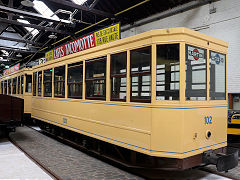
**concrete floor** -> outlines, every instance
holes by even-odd
[[[52,180],[52,178],[37,165],[31,160],[22,152],[19,149],[6,139],[0,139],[0,179],[23,179],[34,180],[38,179],[38,180],[42,179],[47,180]]]

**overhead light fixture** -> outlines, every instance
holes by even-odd
[[[58,37],[54,34],[51,34],[47,37],[51,39],[56,39]]]
[[[19,57],[19,58],[23,56],[19,53],[15,56],[18,57]]]
[[[79,5],[83,5],[87,0],[72,0],[73,2]]]
[[[9,65],[5,65],[5,68],[8,69],[9,67]]]
[[[24,0],[20,2],[22,3],[21,4],[24,6],[29,7],[33,7],[34,5],[34,3],[29,0]]]

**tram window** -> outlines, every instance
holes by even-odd
[[[204,49],[188,45],[186,45],[186,67],[185,65],[186,71],[186,100],[206,100],[207,91],[206,90],[206,50]]]
[[[26,85],[25,92],[31,93],[32,91],[32,75],[26,75]]]
[[[218,53],[216,52],[210,51],[210,99],[213,100],[225,100],[226,98],[226,73],[225,69],[226,63],[226,56],[223,54]]]
[[[5,96],[7,93],[8,83],[7,85],[7,80],[5,80],[4,83],[4,92]]]
[[[164,45],[157,45],[157,56],[156,77],[156,99],[159,100],[179,100],[179,89],[180,73],[179,52],[179,44],[166,44]]]
[[[47,69],[49,70],[44,70],[44,77],[43,81],[44,97],[51,97],[52,95],[52,69]]]
[[[148,48],[144,48],[131,51],[131,60],[130,64],[131,70],[131,101],[134,102],[151,102],[151,47],[146,47]]]
[[[42,71],[39,71],[38,74],[38,96],[41,96],[42,94]]]
[[[112,90],[111,91],[111,99],[113,100],[122,101],[126,101],[126,71],[127,53],[125,52],[123,53],[122,53],[111,55],[111,86]]]
[[[4,83],[5,82],[1,81],[1,94],[4,94]]]
[[[36,96],[36,92],[37,78],[37,72],[34,72],[33,75],[33,96]]]
[[[8,94],[11,95],[12,91],[11,92],[12,86],[11,88],[12,84],[12,79],[9,79],[8,82]]]
[[[22,74],[21,79],[21,94],[23,94],[24,84],[24,76]]]
[[[79,63],[69,64],[68,67],[68,97],[71,98],[77,98],[81,99],[82,97],[82,91],[83,73],[83,62],[77,62]]]
[[[17,78],[13,78],[13,83],[12,81],[13,85],[12,89],[13,87],[12,91],[12,94],[16,94],[16,90],[17,82]]]
[[[64,99],[65,95],[65,65],[60,67],[54,68],[54,96],[59,97],[63,97]]]
[[[18,83],[17,94],[20,94],[20,76],[18,76]]]
[[[103,58],[94,59],[86,61],[86,99],[98,99],[105,100],[106,98],[106,57],[101,57]]]

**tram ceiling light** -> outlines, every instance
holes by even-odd
[[[24,0],[20,2],[22,3],[21,4],[24,6],[29,7],[33,7],[34,5],[34,3],[29,0]]]

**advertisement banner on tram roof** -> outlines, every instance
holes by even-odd
[[[45,60],[46,62],[52,60],[60,58],[74,53],[82,51],[88,49],[105,44],[111,42],[115,41],[120,39],[120,23],[104,28],[100,30],[87,35],[82,37],[75,40],[62,45],[49,51],[45,54]]]
[[[7,75],[17,71],[20,69],[20,63],[17,64],[3,71],[3,75]]]

